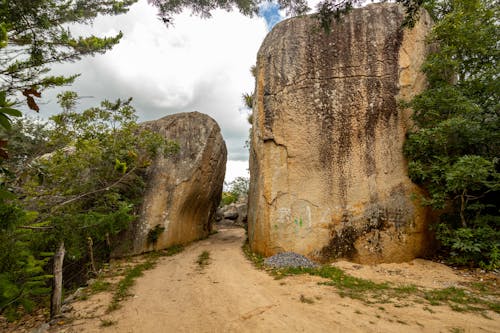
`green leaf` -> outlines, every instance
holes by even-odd
[[[9,130],[13,127],[12,126],[10,118],[5,115],[6,114],[0,113],[0,125],[6,129]]]
[[[18,110],[12,108],[2,107],[4,108],[0,108],[0,113],[7,114],[16,117],[20,117],[22,116],[22,112]]]
[[[115,170],[123,174],[125,174],[127,170],[127,164],[126,162],[122,162],[118,159],[116,159],[115,162]]]
[[[8,44],[8,33],[6,25],[7,24],[3,22],[1,23],[0,24],[0,48],[3,48],[7,46]]]
[[[423,66],[428,82],[427,88],[406,104],[413,109],[413,119],[415,126],[409,134],[403,150],[408,160],[408,173],[412,180],[425,189],[427,194],[422,202],[436,209],[445,209],[447,213],[437,212],[441,217],[436,229],[436,236],[448,253],[450,261],[463,265],[478,265],[492,269],[499,266],[498,252],[495,248],[499,238],[498,225],[500,206],[500,178],[498,157],[500,153],[500,126],[498,78],[500,74],[498,55],[499,12],[497,2],[490,0],[453,0],[443,7],[441,2],[427,2],[427,7],[436,19],[427,41],[440,46],[429,53]]]
[[[0,200],[7,200],[14,199],[15,197],[15,195],[9,191],[1,187],[0,188]]]

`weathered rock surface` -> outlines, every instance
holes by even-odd
[[[167,139],[176,141],[180,147],[179,152],[169,157],[158,157],[148,169],[147,174],[147,187],[139,219],[133,234],[132,248],[121,252],[139,253],[185,243],[208,236],[211,229],[211,223],[221,198],[227,155],[226,147],[218,125],[210,116],[196,112],[190,112],[171,115],[158,120],[142,123],[143,127],[154,132],[159,133]],[[158,226],[165,229],[160,234],[155,244],[148,243],[148,233]]]
[[[240,225],[245,225],[247,224],[248,212],[248,203],[246,202],[236,203],[236,209],[238,213],[237,223],[242,224]]]
[[[245,227],[247,223],[247,209],[248,205],[246,196],[236,202],[225,206],[218,209],[217,212],[216,220],[220,225],[241,227]]]
[[[354,10],[339,23],[334,23],[331,34],[324,34],[311,16],[290,19],[278,24],[265,39],[258,54],[256,92],[251,139],[250,170],[251,175],[248,218],[249,238],[252,249],[267,256],[290,250],[323,261],[341,257],[364,263],[407,261],[425,253],[429,245],[427,230],[428,211],[411,198],[421,191],[408,179],[402,147],[407,129],[410,124],[410,111],[398,108],[398,100],[411,98],[425,87],[425,77],[419,70],[427,52],[424,39],[431,26],[431,19],[424,12],[413,30],[400,30],[404,14],[402,6],[385,3]]]
[[[223,215],[223,217],[224,219],[235,220],[238,218],[238,212],[235,206],[233,205],[229,205],[225,211]]]

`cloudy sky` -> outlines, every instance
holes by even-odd
[[[87,58],[75,63],[54,66],[54,73],[63,74],[81,73],[75,84],[62,90],[75,90],[83,97],[78,107],[82,109],[98,104],[101,100],[134,97],[133,102],[141,121],[157,119],[173,113],[196,111],[208,114],[219,123],[228,149],[228,161],[225,181],[230,181],[239,176],[248,176],[248,149],[244,147],[248,135],[247,110],[244,109],[241,96],[243,92],[253,92],[254,80],[250,73],[250,67],[255,64],[257,51],[270,28],[284,17],[273,7],[263,8],[262,17],[248,18],[236,12],[214,11],[212,19],[203,19],[193,16],[188,12],[175,16],[175,26],[167,28],[157,17],[155,8],[147,4],[146,0],[141,0],[132,6],[128,14],[114,17],[100,17],[90,26],[71,27],[75,34],[109,36],[121,31],[125,34],[120,44],[106,54]],[[52,90],[45,93],[42,113],[44,117],[59,111],[55,103],[58,90]]]

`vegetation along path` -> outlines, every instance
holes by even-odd
[[[91,289],[104,291],[92,293],[73,303],[69,318],[63,319],[51,328],[51,332],[271,332],[500,332],[500,315],[492,310],[472,311],[445,303],[445,293],[435,293],[433,299],[420,297],[418,293],[434,285],[459,283],[464,277],[459,277],[451,268],[422,260],[408,264],[368,266],[340,263],[343,269],[354,275],[372,276],[374,281],[395,276],[394,284],[406,276],[415,280],[416,285],[403,288],[387,288],[387,284],[354,278],[350,275],[338,275],[339,286],[332,285],[333,280],[307,274],[293,275],[279,278],[283,273],[270,273],[255,267],[241,250],[246,236],[243,229],[223,229],[209,238],[192,244],[176,255],[160,257],[154,268],[145,271],[129,291],[131,295],[109,310],[121,276],[107,277],[109,284],[103,280]],[[356,292],[370,288],[381,291],[387,298],[379,298],[376,293],[360,295]],[[354,289],[349,289],[345,281],[353,283]],[[485,306],[476,302],[470,308]],[[104,287],[115,284],[109,291]],[[403,293],[404,297],[398,297],[398,292]]]

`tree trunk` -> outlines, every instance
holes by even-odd
[[[54,256],[53,269],[53,274],[54,276],[53,281],[53,285],[51,299],[51,318],[55,317],[61,313],[62,296],[63,268],[63,264],[65,253],[64,242],[61,242]]]
[[[466,193],[466,190],[463,190],[461,197],[461,202],[460,215],[462,226],[462,227],[466,228],[467,226],[467,225],[464,213],[466,205],[466,201],[465,197]]]
[[[88,237],[88,241],[89,253],[91,265],[91,270],[94,275],[97,275],[97,272],[94,259],[93,248],[93,241],[91,237]]]

